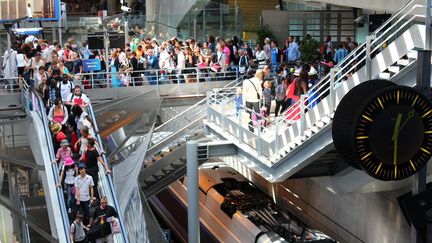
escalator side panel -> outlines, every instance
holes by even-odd
[[[57,192],[56,183],[53,173],[50,173],[52,169],[51,161],[48,147],[44,131],[44,125],[37,113],[33,111],[30,114],[32,119],[27,123],[28,141],[37,164],[42,166],[46,169],[39,172],[43,184],[48,211],[50,225],[53,236],[57,238],[61,242],[67,242],[68,232],[65,233],[63,213],[61,209]]]

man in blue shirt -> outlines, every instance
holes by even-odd
[[[334,58],[335,64],[337,64],[343,60],[348,54],[348,50],[346,50],[346,48],[343,44],[339,44],[338,47],[337,51],[335,53]]]
[[[281,60],[282,62],[281,57],[283,55],[280,55],[277,42],[276,41],[272,41],[271,44],[271,58],[272,68],[275,73],[277,71],[275,70],[279,67]]]
[[[287,61],[289,62],[293,62],[297,61],[300,57],[300,53],[298,44],[295,41],[294,43],[294,38],[291,36],[288,37],[288,42],[289,44],[287,49],[286,50]]]

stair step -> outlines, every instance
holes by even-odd
[[[326,124],[322,121],[318,121],[314,124],[316,124],[316,128],[317,127],[320,129],[324,127],[325,125]]]
[[[172,167],[177,168],[184,166],[186,164],[186,160],[181,158],[177,160],[170,164]]]
[[[144,180],[144,184],[145,183],[147,187],[149,187],[156,183],[158,181],[154,180],[156,179],[152,177],[148,178],[150,179]]]
[[[310,128],[313,133],[318,133],[320,129],[316,126],[313,126]]]
[[[161,170],[157,172],[152,176],[157,180],[155,181],[158,181],[167,175]]]
[[[323,122],[326,124],[329,124],[332,120],[332,118],[328,116],[323,116],[321,120]]]
[[[161,169],[166,175],[170,174],[175,170],[171,165],[170,168],[165,168]]]
[[[413,59],[417,59],[417,51],[411,50],[407,53],[407,57]]]
[[[401,59],[397,61],[397,63],[398,65],[407,66],[409,65],[409,60],[407,59]]]
[[[390,73],[386,72],[381,72],[380,74],[379,72],[378,78],[383,79],[390,79],[391,75]]]
[[[388,69],[388,71],[394,73],[398,73],[400,70],[401,69],[400,66],[392,65],[394,66],[390,66]]]

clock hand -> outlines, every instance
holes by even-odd
[[[398,138],[397,137],[399,133],[400,129],[401,131],[400,126],[402,117],[402,113],[398,113],[396,120],[396,121],[393,133],[392,138],[391,140],[393,141]],[[404,123],[405,124],[409,118],[407,118]]]
[[[399,133],[403,128],[408,121],[409,120],[414,116],[414,110],[413,110],[409,112],[408,115],[407,119],[406,119],[399,129],[397,133],[398,135]]]
[[[396,122],[393,133],[392,139],[394,143],[393,144],[393,164],[396,165],[397,163],[397,148],[398,138],[399,128],[401,124],[402,114],[403,113],[398,113],[396,120]]]

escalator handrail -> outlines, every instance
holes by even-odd
[[[109,175],[105,174],[107,179],[109,188],[109,192],[111,195],[112,199],[112,203],[117,212],[118,216],[119,223],[121,228],[121,233],[125,243],[129,243],[129,241],[127,231],[124,222],[123,216],[120,210],[120,206],[118,202],[117,195],[115,190],[113,181],[111,175]],[[95,131],[99,131],[93,110],[92,105],[90,100],[89,103],[88,109],[90,117],[93,121]],[[110,168],[105,154],[102,154],[101,156],[104,162],[108,168]],[[99,134],[96,134],[97,141],[102,147],[102,140]]]
[[[54,149],[51,138],[51,134],[48,130],[48,120],[43,103],[42,99],[38,93],[31,90],[25,82],[21,82],[22,84],[22,90],[21,92],[24,98],[28,98],[27,103],[33,102],[32,95],[34,95],[38,104],[38,110],[34,110],[34,103],[32,110],[36,112],[41,120],[43,127],[46,141],[48,148],[48,150],[50,161],[49,163],[54,160],[55,156],[54,155]],[[68,216],[66,216],[67,212],[63,194],[62,188],[56,188],[56,195],[59,203],[60,209],[63,225],[66,241],[68,243],[70,243],[70,239],[69,232],[70,228]],[[57,182],[59,178],[59,171],[56,166],[51,166],[52,171],[54,179]]]

